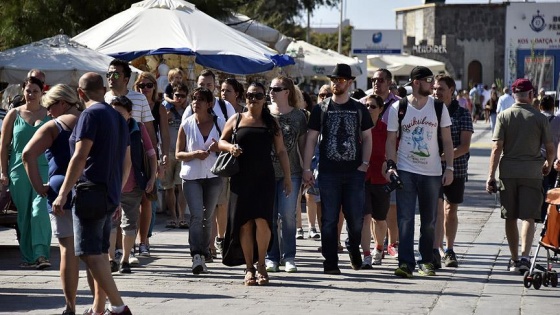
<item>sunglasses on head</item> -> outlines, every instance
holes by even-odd
[[[246,98],[250,100],[252,99],[259,100],[263,100],[265,97],[265,95],[266,94],[258,92],[260,93],[246,93]]]
[[[52,103],[47,106],[46,105],[46,110],[49,111],[50,111],[53,106],[61,102],[61,100],[57,101],[56,101]]]
[[[332,93],[321,93],[317,95],[322,98],[327,98],[332,96]]]
[[[154,84],[152,83],[140,83],[137,85],[139,89],[149,88],[150,89],[154,88]]]
[[[177,98],[185,98],[186,96],[186,94],[175,93],[174,96]]]
[[[331,78],[331,80],[330,78],[331,82],[336,84],[340,83],[344,83],[348,81],[348,79],[344,78]]]
[[[113,78],[118,80],[119,79],[121,75],[120,73],[116,71],[111,71],[113,72],[107,72],[106,74],[106,78],[108,79],[112,77],[113,77]]]
[[[287,88],[281,87],[270,87],[270,92],[280,92],[286,90],[287,90]]]

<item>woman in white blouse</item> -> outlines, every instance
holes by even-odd
[[[222,179],[209,172],[217,158],[219,150],[217,142],[220,138],[225,122],[222,118],[215,117],[211,110],[214,105],[214,97],[211,91],[205,88],[196,88],[192,95],[192,109],[194,114],[183,121],[179,130],[176,146],[176,158],[181,161],[180,177],[183,181],[183,190],[191,215],[189,241],[192,259],[192,274],[198,274],[208,272],[205,263],[205,258],[210,256],[209,249],[211,238],[211,219],[221,191]]]

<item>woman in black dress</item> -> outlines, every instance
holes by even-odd
[[[220,150],[230,152],[239,159],[240,172],[231,178],[231,191],[227,230],[224,243],[223,263],[228,266],[246,265],[244,285],[266,285],[269,281],[265,263],[265,255],[271,243],[271,233],[275,184],[275,177],[270,153],[273,145],[277,154],[285,176],[284,190],[287,197],[292,189],[289,163],[287,154],[280,131],[278,122],[273,117],[265,104],[265,87],[259,83],[251,83],[246,94],[246,102],[248,111],[231,117],[226,124],[219,143]],[[238,123],[235,145],[231,143],[232,133]],[[257,270],[253,267],[256,262]]]

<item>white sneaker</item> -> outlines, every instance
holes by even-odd
[[[139,261],[137,257],[136,257],[134,253],[131,252],[130,256],[129,257],[129,263],[132,265],[139,265]]]
[[[201,255],[197,254],[192,258],[192,273],[196,275],[200,274],[200,273],[204,272],[205,266],[204,259]]]
[[[372,256],[370,255],[366,255],[368,256],[364,256],[362,264],[361,269],[367,269],[365,270],[373,269],[372,266]]]
[[[289,273],[293,273],[297,272],[297,267],[294,262],[295,261],[290,260],[286,260],[288,261],[285,261],[285,272]]]
[[[315,227],[311,227],[313,228],[310,228],[309,232],[308,237],[314,239],[320,239],[321,236],[320,235],[317,231]]]
[[[265,262],[267,272],[278,272],[279,270],[279,265],[278,263],[268,259],[266,259]]]
[[[382,250],[375,249],[373,253],[373,259],[372,264],[375,265],[380,265],[382,264],[383,252]]]
[[[302,228],[298,228],[296,232],[296,239],[304,239],[304,232]]]

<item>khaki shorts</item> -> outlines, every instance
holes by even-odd
[[[172,189],[177,185],[181,185],[182,181],[180,177],[181,161],[175,159],[175,152],[170,152],[168,155],[167,165],[166,166],[164,176],[161,183],[164,190]]]
[[[500,179],[500,189],[501,215],[502,219],[520,219],[524,220],[529,219],[541,220],[541,206],[543,202],[543,196],[542,179],[504,178],[506,179]]]

